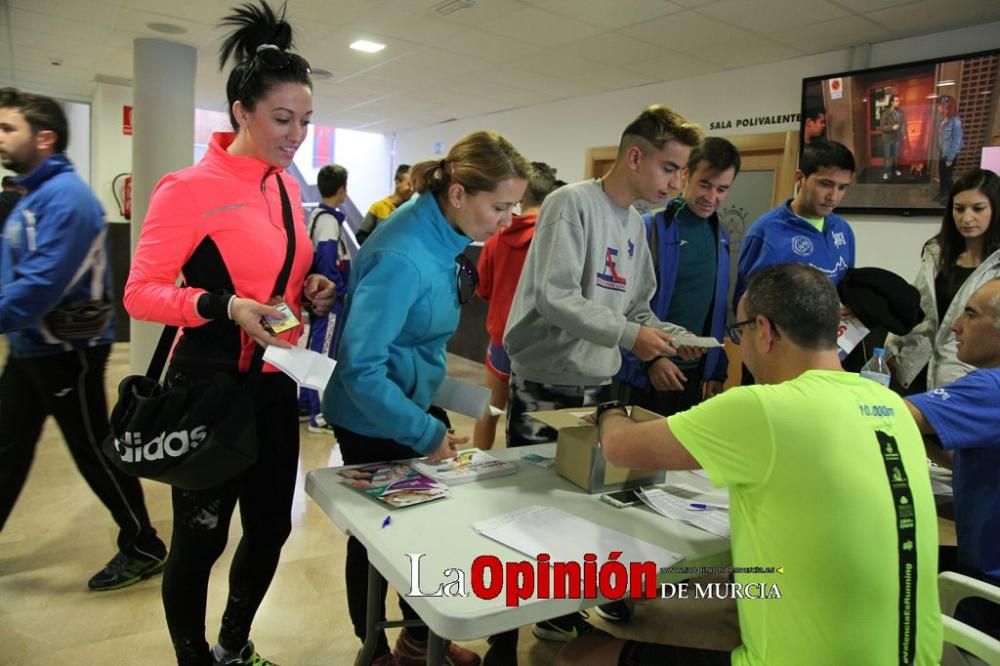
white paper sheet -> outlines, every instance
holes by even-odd
[[[838,330],[838,353],[841,360],[847,357],[853,350],[865,337],[869,333],[869,329],[855,317],[851,317],[846,319],[841,320]]]
[[[492,410],[489,403],[490,397],[490,391],[486,387],[446,376],[439,389],[432,399],[432,405],[477,419]]]
[[[675,346],[695,347],[708,349],[724,347],[724,345],[715,338],[710,336],[681,335],[674,338]]]
[[[604,561],[611,552],[622,551],[618,561],[625,563],[653,561],[660,567],[670,566],[681,559],[681,555],[552,507],[534,505],[516,511],[474,523],[473,527],[478,533],[514,549],[532,559],[543,553],[549,554],[553,562],[583,561],[583,556],[588,553],[596,554],[599,562]]]
[[[322,394],[336,366],[336,361],[326,356],[310,350],[297,347],[285,349],[270,344],[266,349],[263,357],[264,361],[278,368],[301,385],[317,390]]]
[[[730,537],[729,511],[716,509],[705,510],[693,508],[691,499],[671,494],[662,489],[656,488],[638,490],[638,496],[652,509],[665,517],[691,525],[720,536]]]

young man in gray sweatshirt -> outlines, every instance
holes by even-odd
[[[697,359],[701,350],[676,347],[673,338],[685,329],[658,321],[648,306],[657,284],[641,216],[633,205],[636,201],[661,202],[677,191],[692,148],[702,140],[699,128],[668,107],[656,105],[645,109],[624,131],[613,167],[605,177],[567,185],[550,194],[541,207],[534,237],[514,297],[504,337],[504,346],[511,359],[510,401],[508,407],[507,436],[508,447],[555,441],[557,432],[525,415],[531,411],[595,405],[610,398],[611,380],[621,364],[620,346],[646,362],[663,355]],[[537,624],[533,633],[540,638],[566,641],[575,636],[598,631],[578,613]]]
[[[648,305],[657,285],[641,215],[632,204],[641,199],[655,204],[668,198],[680,187],[681,174],[693,147],[701,141],[700,129],[671,109],[658,105],[647,108],[624,130],[614,166],[605,177],[566,185],[547,197],[537,218],[535,235],[518,284],[504,336],[504,346],[511,359],[511,402],[508,409],[507,436],[509,447],[554,441],[557,433],[524,414],[541,409],[590,406],[610,397],[610,384],[621,363],[618,346],[631,351],[643,361],[679,354],[671,337],[684,332],[683,328],[659,322]]]

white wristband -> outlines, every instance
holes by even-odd
[[[234,295],[227,301],[226,312],[227,317],[229,320],[233,320],[232,312],[232,308],[233,304],[237,297],[238,296]]]

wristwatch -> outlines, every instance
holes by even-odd
[[[595,413],[595,423],[599,426],[602,417],[608,410],[621,410],[625,416],[628,416],[628,410],[626,405],[620,400],[611,400],[598,404]]]

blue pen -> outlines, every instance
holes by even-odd
[[[713,504],[699,503],[690,503],[689,507],[699,510],[728,510],[727,506]]]

